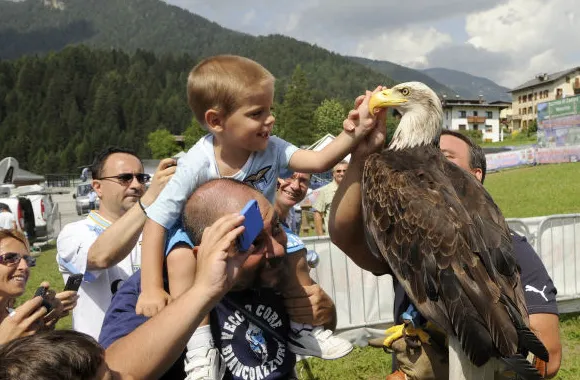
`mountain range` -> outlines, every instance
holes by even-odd
[[[477,77],[463,72],[439,68],[415,70],[386,61],[376,61],[362,58],[341,56],[314,45],[281,35],[253,36],[228,29],[197,15],[158,0],[32,0],[16,1],[0,0],[0,59],[16,59],[23,55],[44,54],[50,51],[59,50],[70,44],[86,44],[92,47],[133,51],[140,49],[148,50],[158,53],[187,54],[196,60],[211,55],[226,53],[244,55],[259,61],[275,75],[282,86],[287,83],[296,65],[301,65],[309,80],[316,100],[332,97],[351,99],[365,89],[374,87],[378,83],[388,85],[413,80],[424,82],[440,94],[476,99],[480,94],[490,101],[499,100],[510,101],[511,97],[506,93],[507,89],[496,84],[489,79]]]

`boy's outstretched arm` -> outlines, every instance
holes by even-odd
[[[334,140],[320,151],[313,151],[301,149],[295,152],[292,156],[288,165],[291,170],[309,173],[320,173],[329,170],[348,155],[374,128],[377,122],[375,118],[370,115],[366,115],[366,117],[360,117],[355,128],[349,129],[345,128]],[[363,101],[368,106],[371,92],[367,90],[367,95]],[[373,92],[380,91],[382,87],[380,86]]]

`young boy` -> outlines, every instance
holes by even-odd
[[[183,204],[196,187],[212,178],[229,177],[243,181],[258,189],[273,203],[275,195],[277,182],[280,173],[288,170],[312,173],[323,172],[331,168],[350,152],[355,145],[372,129],[372,124],[360,126],[351,132],[343,132],[330,144],[318,152],[299,149],[290,143],[271,135],[274,121],[271,111],[274,94],[274,77],[268,70],[252,60],[237,56],[223,56],[210,57],[193,68],[189,75],[187,84],[188,102],[197,120],[210,133],[198,141],[178,163],[176,173],[152,205],[143,205],[149,218],[144,226],[142,250],[142,290],[137,307],[137,312],[149,316],[156,314],[170,301],[192,286],[191,277],[178,274],[194,272],[196,263],[193,255],[185,255],[179,265],[168,263],[167,269],[171,296],[164,291],[162,273],[166,233],[180,218]],[[300,324],[293,324],[298,343],[295,347],[316,344],[307,354],[330,358],[336,358],[347,354],[352,348],[348,342],[328,334],[318,334],[320,339],[307,333],[310,327]],[[212,345],[209,325],[197,329],[188,346],[188,362],[206,363],[210,367],[217,363]],[[320,351],[320,346],[330,347],[332,352],[333,342],[344,349],[337,354],[331,355]],[[196,378],[216,378],[221,375],[217,375]],[[200,373],[206,370],[195,367]],[[195,366],[185,364],[190,369]]]

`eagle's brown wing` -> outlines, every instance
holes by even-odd
[[[489,274],[483,261],[492,261],[485,240],[471,216],[459,199],[455,190],[445,175],[445,159],[438,148],[432,146],[399,151],[386,150],[368,158],[363,175],[363,213],[368,233],[413,302],[423,316],[439,325],[450,334],[457,336],[465,353],[475,365],[481,365],[493,356],[512,357],[518,350],[518,332],[503,301],[502,287],[491,278],[496,275],[493,270]]]
[[[444,171],[446,176],[450,181],[457,195],[469,214],[477,231],[482,236],[487,250],[479,254],[492,280],[500,285],[502,292],[517,309],[527,325],[528,321],[528,315],[518,267],[511,237],[509,227],[502,214],[490,195],[479,181],[472,181],[474,176],[447,160],[444,164]]]

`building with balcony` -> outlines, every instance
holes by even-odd
[[[537,122],[537,104],[580,94],[580,66],[570,69],[551,74],[541,74],[517,87],[511,90],[512,98],[512,113],[510,123],[513,130],[526,129]]]
[[[458,131],[478,130],[482,132],[482,142],[495,142],[503,140],[503,133],[500,122],[500,112],[504,109],[509,108],[510,104],[503,102],[496,102],[488,103],[481,97],[476,100],[472,100],[456,98],[452,99],[442,98],[443,110],[443,128]]]

